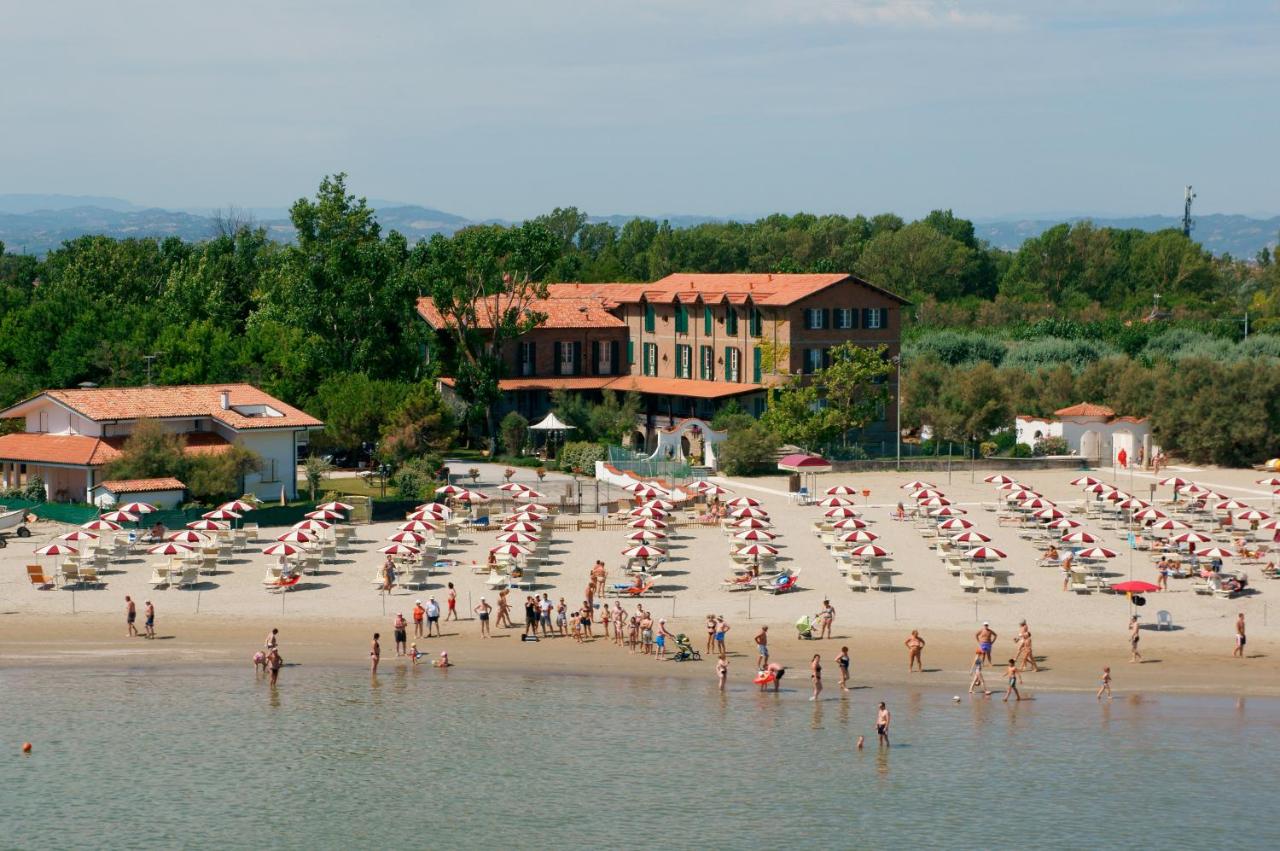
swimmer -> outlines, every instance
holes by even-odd
[[[447,651],[442,651],[439,660],[433,660],[432,665],[439,668],[445,668],[454,666],[449,660]]]
[[[374,633],[372,640],[370,652],[371,664],[371,674],[376,675],[377,669],[380,659],[380,633]]]
[[[277,683],[279,671],[283,664],[283,660],[277,649],[273,648],[267,655],[267,666],[270,672],[270,684],[274,687]]]
[[[267,655],[264,651],[258,650],[253,656],[253,663],[255,667],[255,672],[260,672],[265,673],[267,670],[267,665],[266,663]]]

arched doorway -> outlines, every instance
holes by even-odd
[[[1081,435],[1080,452],[1080,457],[1087,459],[1096,460],[1100,459],[1102,451],[1102,437],[1099,431],[1093,430],[1087,430]]]
[[[632,433],[631,440],[631,446],[632,450],[638,453],[642,453],[645,448],[645,435],[643,431],[636,431]]]

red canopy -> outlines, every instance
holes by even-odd
[[[830,472],[832,468],[830,463],[819,456],[800,453],[785,456],[779,460],[777,466],[779,470],[798,472]]]

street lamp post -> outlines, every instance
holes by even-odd
[[[896,370],[895,385],[895,405],[896,423],[895,438],[896,456],[895,469],[897,473],[901,471],[901,394],[900,388],[901,378],[901,353],[894,357]]]

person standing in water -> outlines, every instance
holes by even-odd
[[[1131,657],[1130,662],[1141,662],[1142,657],[1139,651],[1140,633],[1140,627],[1137,615],[1133,615],[1130,620],[1129,627],[1129,641],[1131,649]]]
[[[758,647],[757,669],[763,669],[767,666],[769,658],[768,637],[767,633],[768,629],[767,625],[761,627],[760,632],[756,635],[754,640]]]
[[[840,687],[842,691],[847,692],[850,690],[848,684],[850,669],[850,663],[849,648],[845,646],[841,648],[841,654],[835,658],[840,672]]]
[[[1015,659],[1008,659],[1008,664],[1005,674],[1007,685],[1006,694],[1004,695],[1003,702],[1008,702],[1010,694],[1015,695],[1018,702],[1022,700],[1018,687],[1021,677]]]
[[[877,714],[876,729],[880,745],[885,746],[889,746],[890,742],[888,734],[891,721],[891,714],[884,702],[880,702],[878,707]]]
[[[393,622],[393,628],[396,656],[403,656],[407,651],[407,622],[402,613],[398,613]]]
[[[728,666],[729,664],[726,655],[721,654],[718,659],[716,666],[716,670],[718,682],[718,689],[723,692],[726,686]]]
[[[984,622],[981,628],[975,635],[977,642],[984,655],[984,661],[988,663],[992,663],[992,658],[991,654],[994,643],[997,637],[997,633],[992,630],[988,622]]]
[[[283,664],[282,658],[275,647],[267,655],[266,663],[270,676],[270,684],[274,687],[277,683],[279,671]]]
[[[376,675],[377,670],[380,659],[380,633],[374,633],[371,645],[370,655],[371,661],[371,674]]]
[[[922,651],[925,646],[925,641],[919,634],[918,630],[912,630],[911,634],[904,643],[909,652],[909,672],[912,672],[915,666],[919,665],[919,671],[923,673]]]
[[[820,654],[815,653],[811,660],[811,678],[813,685],[813,692],[809,701],[816,701],[822,690],[822,671]]]
[[[990,695],[990,690],[986,688],[985,681],[982,674],[984,662],[984,655],[980,648],[975,651],[975,656],[971,671],[972,675],[968,693],[972,694],[976,688],[982,688],[984,695]]]

